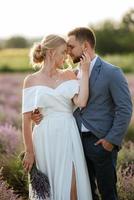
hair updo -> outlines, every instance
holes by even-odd
[[[30,59],[32,64],[40,64],[45,60],[46,52],[49,49],[54,49],[63,44],[67,44],[66,43],[65,39],[57,35],[48,35],[47,37],[43,38],[43,40],[39,43],[34,44],[32,48],[31,47],[30,55]]]

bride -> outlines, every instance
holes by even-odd
[[[78,129],[73,114],[74,105],[80,107],[85,107],[88,99],[89,94],[89,72],[90,58],[86,51],[81,58],[80,65],[81,63],[82,77],[81,82],[78,82],[76,76],[72,71],[60,69],[66,59],[67,49],[66,41],[61,37],[57,35],[49,35],[40,42],[42,43],[34,45],[31,51],[31,59],[34,64],[39,64],[41,69],[37,72],[27,76],[24,81],[23,93],[22,110],[23,115],[22,118],[22,128],[25,150],[25,155],[23,161],[24,169],[29,173],[35,160],[37,168],[48,176],[51,190],[50,200],[92,200],[89,178],[80,137]],[[31,118],[32,112],[38,107],[43,117],[43,119],[40,124],[36,125],[32,128],[32,122]],[[39,198],[34,197],[32,189],[29,183],[29,197],[31,200]]]

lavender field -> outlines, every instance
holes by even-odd
[[[0,200],[28,199],[27,176],[23,171],[21,163],[18,158],[19,153],[23,148],[21,130],[21,102],[22,94],[21,96],[23,80],[26,74],[16,73],[14,74],[0,74]],[[119,153],[119,157],[117,166],[118,174],[118,184],[119,200],[134,200],[134,158],[133,154],[134,150],[134,113],[133,115],[126,138],[123,145],[122,149]],[[134,103],[134,75],[128,74],[127,77],[130,89]]]

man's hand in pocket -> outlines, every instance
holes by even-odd
[[[112,150],[114,146],[114,145],[104,139],[100,139],[94,144],[97,145],[101,144],[105,150],[109,151],[113,151]]]

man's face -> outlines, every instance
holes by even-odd
[[[81,57],[83,53],[83,44],[77,40],[76,39],[74,35],[70,36],[69,35],[67,43],[68,49],[68,53],[71,57],[74,63],[75,63],[79,62]]]

